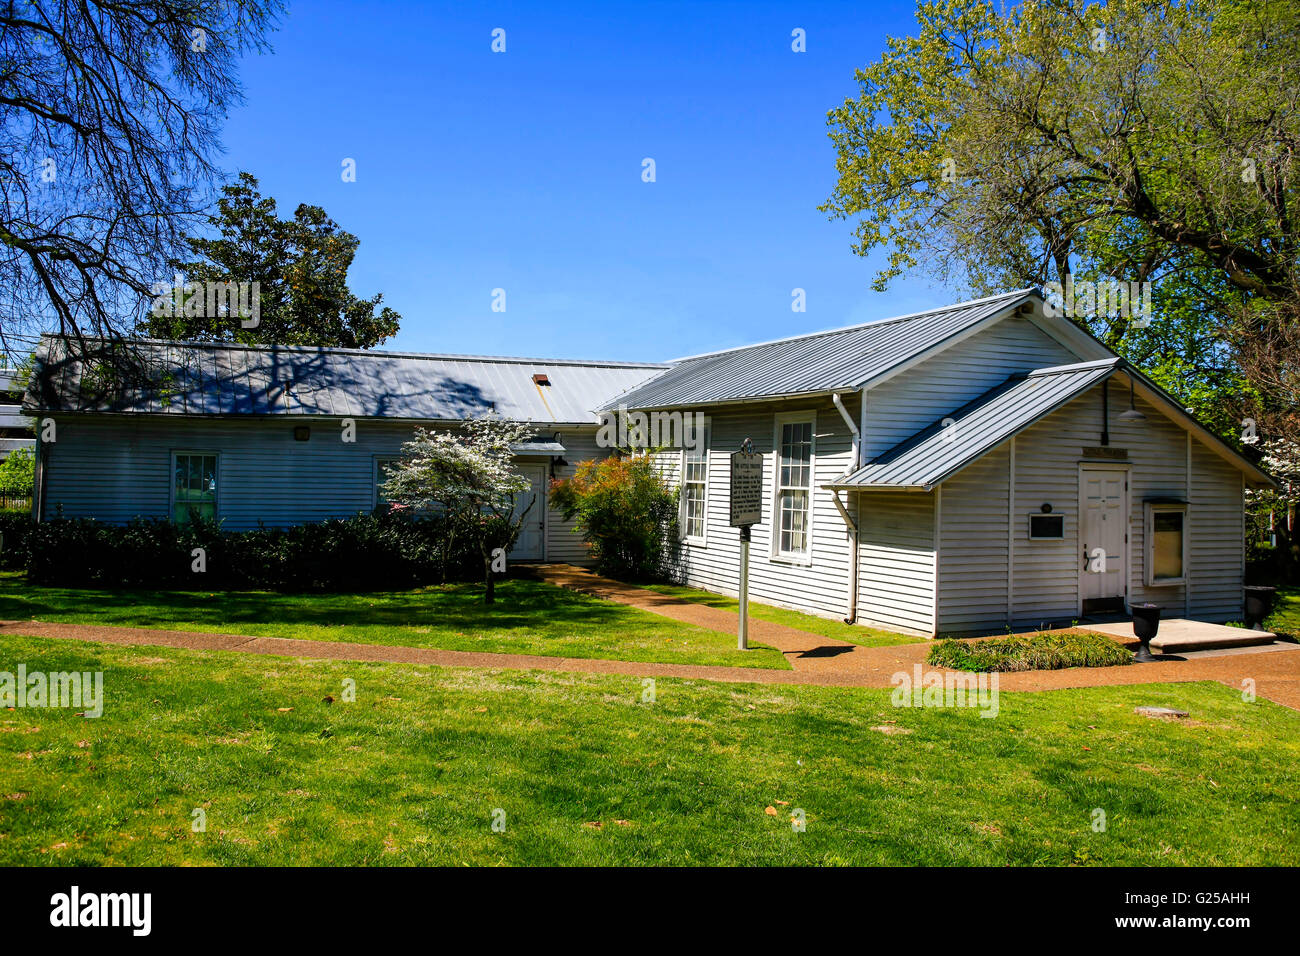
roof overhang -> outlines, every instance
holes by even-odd
[[[1189,412],[1129,363],[1116,355],[1108,359],[1031,373],[1030,379],[1043,373],[1060,374],[1064,371],[1079,375],[1078,385],[1046,402],[1005,429],[994,434],[989,441],[929,472],[917,468],[919,480],[882,482],[871,480],[870,475],[881,470],[881,461],[893,456],[888,463],[903,456],[906,450],[923,449],[927,442],[933,447],[936,431],[933,425],[901,443],[851,474],[819,486],[827,490],[882,490],[928,492],[1097,385],[1116,376],[1123,376],[1133,382],[1134,392],[1180,425],[1212,451],[1244,474],[1248,483],[1260,487],[1280,487],[1276,480],[1204,426]],[[953,412],[951,417],[976,415],[1000,397],[993,391]]]

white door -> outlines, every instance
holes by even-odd
[[[516,543],[509,556],[515,560],[542,560],[545,554],[544,548],[546,509],[547,468],[543,465],[522,465],[517,467],[517,471],[529,480],[530,486],[528,490],[517,495],[515,503],[515,517],[527,509]]]
[[[1127,500],[1127,470],[1085,467],[1081,468],[1080,489],[1081,504],[1080,535],[1082,550],[1081,596],[1085,602],[1126,597],[1127,570],[1126,565],[1128,515]]]

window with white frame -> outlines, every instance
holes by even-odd
[[[806,560],[810,551],[811,498],[813,470],[813,442],[814,422],[811,417],[778,417],[776,432],[777,459],[776,478],[776,526],[774,530],[774,555]]]
[[[218,456],[214,453],[192,452],[174,452],[173,460],[172,518],[178,524],[187,524],[196,516],[203,519],[215,520],[217,515],[217,466]]]
[[[391,476],[389,468],[401,459],[391,457],[375,457],[375,508],[387,510],[392,503],[384,495],[382,486]]]
[[[1186,583],[1188,548],[1187,504],[1182,502],[1146,502],[1146,582],[1149,587],[1170,586]]]
[[[708,473],[708,453],[710,433],[709,425],[706,421],[702,429],[702,434],[690,436],[693,447],[684,447],[682,454],[681,512],[680,519],[681,533],[684,540],[693,543],[705,543],[707,523],[706,518]]]

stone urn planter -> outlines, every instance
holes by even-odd
[[[1134,634],[1140,642],[1140,646],[1133,659],[1139,662],[1153,662],[1158,660],[1150,651],[1149,642],[1158,634],[1161,611],[1161,606],[1150,603],[1140,603],[1131,606]]]
[[[1270,615],[1273,607],[1276,592],[1276,588],[1264,586],[1246,586],[1245,591],[1245,623],[1247,628],[1258,629],[1263,621]]]

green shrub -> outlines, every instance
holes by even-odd
[[[198,519],[184,526],[160,519],[136,519],[123,526],[106,524],[90,519],[53,519],[37,523],[25,516],[0,516],[5,545],[0,554],[0,568],[26,571],[30,582],[47,586],[200,589],[233,589],[250,588],[297,591],[361,591],[401,589],[450,579],[467,580],[482,576],[481,558],[469,535],[456,535],[449,520],[438,515],[412,516],[408,511],[359,515],[286,528],[263,528],[241,532],[223,532],[215,522]],[[203,548],[204,572],[194,571],[195,548]]]
[[[1058,631],[974,640],[945,639],[931,647],[927,660],[931,665],[958,670],[979,672],[996,671],[1052,670],[1073,667],[1097,667],[1123,665],[1132,663],[1132,655],[1123,645],[1104,635],[1066,631]]]
[[[677,528],[677,492],[669,487],[648,455],[618,456],[580,463],[573,478],[557,480],[551,483],[551,502],[567,520],[577,520],[576,531],[590,544],[598,572],[631,580],[655,580],[665,577]]]
[[[17,498],[30,498],[34,488],[35,457],[32,449],[24,447],[15,449],[0,462],[0,497]]]
[[[23,512],[0,511],[0,570],[17,571],[27,570],[29,558],[29,544],[30,534],[35,525],[29,513]]]

